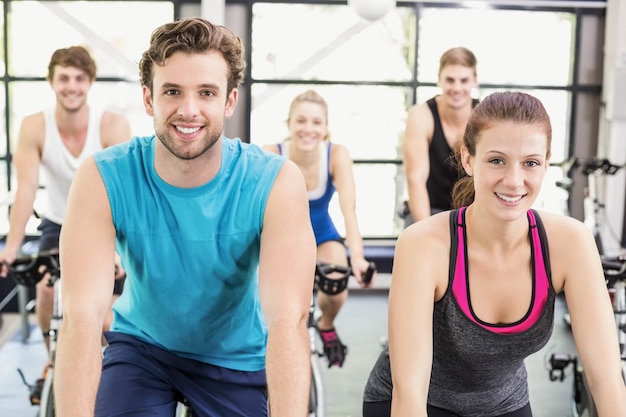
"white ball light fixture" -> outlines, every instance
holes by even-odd
[[[396,0],[348,0],[348,5],[353,8],[360,17],[367,20],[375,21],[383,17],[396,6]]]

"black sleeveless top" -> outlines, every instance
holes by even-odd
[[[451,209],[451,194],[454,183],[459,179],[458,169],[453,164],[454,154],[448,143],[444,134],[435,98],[434,97],[427,101],[428,106],[433,116],[434,122],[434,129],[432,139],[429,148],[430,171],[426,186],[430,201],[431,211],[435,212],[449,210]],[[472,109],[480,102],[476,99],[472,99]]]
[[[531,261],[533,277],[537,283],[547,281],[547,299],[543,302],[534,322],[529,328],[509,334],[495,332],[472,320],[463,310],[452,291],[459,251],[463,251],[467,260],[467,239],[463,237],[465,219],[462,215],[462,224],[458,224],[458,209],[450,213],[451,244],[448,288],[442,299],[435,303],[433,317],[433,359],[428,401],[430,405],[448,410],[463,417],[497,416],[512,412],[525,406],[529,401],[526,370],[524,360],[544,347],[551,337],[554,321],[555,292],[552,285],[548,243],[542,221],[537,212],[529,217],[529,239],[531,243]],[[532,305],[539,301],[534,298],[538,293],[534,287]],[[455,277],[466,279],[467,265],[463,277]]]

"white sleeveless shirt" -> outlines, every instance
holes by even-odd
[[[56,122],[54,106],[43,111],[45,123],[45,135],[43,148],[41,169],[43,176],[43,180],[47,193],[47,206],[44,217],[57,224],[62,224],[65,214],[69,189],[73,178],[80,164],[94,153],[103,149],[100,136],[100,131],[102,115],[102,111],[94,109],[90,106],[88,126],[85,143],[79,157],[74,157],[62,141]]]

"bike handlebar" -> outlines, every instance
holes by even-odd
[[[351,267],[347,266],[328,263],[321,262],[317,262],[316,267],[316,274],[324,278],[338,280],[346,279],[353,275]],[[365,273],[362,278],[363,284],[368,284],[371,282],[373,275],[377,270],[374,262],[370,262],[368,267]],[[332,274],[339,274],[332,277],[328,275]]]
[[[591,158],[585,159],[572,156],[567,160],[557,163],[550,163],[550,166],[562,168],[561,169],[565,175],[565,179],[561,180],[563,184],[558,184],[560,187],[568,189],[571,184],[571,180],[575,171],[580,167],[582,172],[586,175],[597,174],[612,175],[616,173],[622,168],[626,168],[626,164],[615,164],[605,158]]]
[[[35,286],[48,273],[55,277],[60,277],[60,267],[58,249],[53,249],[46,251],[41,251],[31,255],[18,257],[10,264],[5,261],[9,275],[19,284],[27,286]]]
[[[615,257],[602,257],[602,265],[605,277],[607,281],[607,286],[611,287],[618,281],[626,278],[626,258],[619,256]]]
[[[594,173],[600,173],[610,175],[614,174],[621,169],[625,167],[625,165],[618,165],[614,164],[607,159],[592,158],[592,159],[582,161],[583,172],[588,175]]]

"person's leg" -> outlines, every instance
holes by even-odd
[[[510,413],[508,413],[500,417],[532,417],[532,413],[530,403],[527,403],[525,406],[520,409]]]
[[[329,362],[329,366],[335,365],[342,366],[348,349],[342,343],[335,329],[334,321],[346,300],[348,296],[348,288],[337,294],[327,294],[320,290],[317,293],[317,302],[322,314],[317,324],[317,328],[324,343],[324,350]],[[342,242],[334,241],[328,241],[319,245],[317,249],[317,261],[338,265],[347,266],[348,262],[346,248]]]
[[[251,372],[235,371],[180,357],[155,346],[143,342],[131,336],[114,332],[105,333],[109,344],[104,350],[103,367],[96,403],[96,417],[128,416],[139,417],[173,417],[178,401],[186,399],[191,407],[194,417],[226,416],[267,417],[268,413],[267,390],[265,371]]]
[[[266,375],[264,370],[255,372],[237,371],[189,360],[183,360],[178,363],[178,373],[175,383],[182,395],[188,402],[195,417],[229,416],[236,417],[268,417],[268,399]]]
[[[363,402],[363,417],[390,417],[391,411],[391,401],[381,401],[377,402]]]
[[[346,290],[338,294],[334,295],[326,294],[322,292],[318,292],[318,304],[322,313],[321,317],[318,324],[320,329],[328,330],[334,328],[334,321],[348,296],[348,291]],[[317,251],[317,260],[321,262],[329,263],[337,265],[347,266],[347,252],[345,247],[341,242],[335,241],[328,241],[318,246]]]
[[[49,333],[51,317],[53,312],[54,294],[54,289],[47,285],[48,281],[45,276],[36,286],[36,291],[35,310],[39,326],[43,335],[46,349],[49,350]],[[38,229],[42,232],[39,242],[39,252],[48,251],[54,249],[58,249],[61,226],[48,220],[43,219]]]
[[[48,353],[50,349],[49,333],[51,318],[52,318],[54,301],[54,289],[48,286],[48,280],[45,276],[36,286],[35,312],[40,329],[42,333],[45,346]],[[39,251],[46,251],[59,248],[59,239],[61,226],[44,218],[38,228],[42,233],[39,242]],[[45,378],[50,364],[47,361],[40,378],[35,381],[30,392],[30,400],[33,405],[39,405]]]
[[[128,416],[141,417],[153,416],[158,417],[170,417],[174,416],[177,403],[177,395],[168,369],[169,363],[162,360],[152,352],[159,349],[130,336],[119,333],[110,332],[106,334],[108,345],[104,350],[102,372],[96,400],[96,417]]]
[[[50,345],[49,340],[49,334],[51,318],[53,311],[54,293],[54,289],[48,286],[47,285],[47,279],[43,278],[36,286],[36,302],[35,311],[38,323],[41,330],[46,348],[49,352]]]
[[[461,417],[458,415],[453,413],[446,410],[428,405],[428,417]],[[531,411],[530,404],[525,404],[527,405],[515,411],[498,416],[499,417],[532,417],[532,413]]]
[[[427,413],[428,417],[462,417],[458,415],[443,409],[429,405],[427,407]]]

